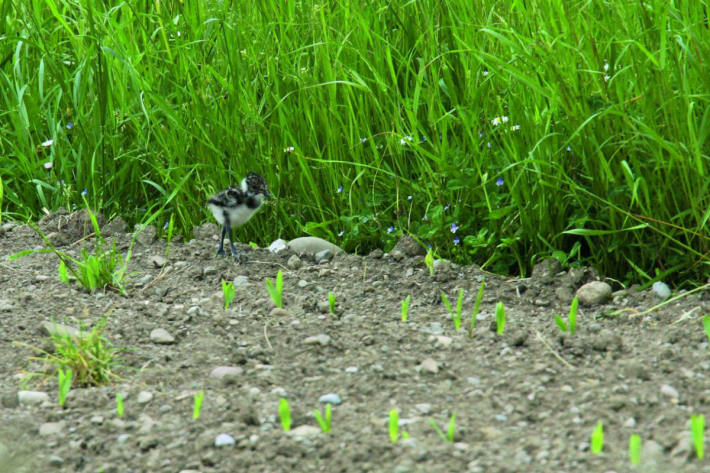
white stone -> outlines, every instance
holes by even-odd
[[[282,251],[286,250],[288,248],[288,244],[285,240],[281,239],[277,239],[270,244],[268,249],[272,253],[279,253]]]
[[[232,446],[235,444],[235,440],[232,436],[228,434],[223,433],[218,435],[217,436],[214,443],[216,447]]]
[[[320,403],[337,405],[341,403],[342,401],[339,395],[338,395],[334,393],[331,393],[320,396],[318,400]]]
[[[151,331],[150,336],[151,341],[158,344],[171,344],[175,342],[175,338],[166,330],[162,328],[158,328]]]
[[[669,286],[665,283],[661,281],[656,281],[652,286],[652,290],[656,296],[663,300],[667,299],[671,294],[671,290]]]
[[[20,404],[25,405],[36,405],[45,402],[49,401],[49,396],[47,393],[38,391],[18,391],[18,400]]]

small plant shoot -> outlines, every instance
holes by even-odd
[[[57,370],[58,374],[58,384],[59,388],[58,391],[59,405],[63,408],[65,404],[67,396],[71,387],[72,379],[73,374],[71,369],[68,369],[65,371],[60,368]]]
[[[399,437],[399,415],[397,409],[392,409],[389,413],[389,419],[388,424],[389,436],[391,443],[396,443]]]
[[[204,398],[204,390],[200,390],[199,392],[194,395],[193,410],[193,420],[198,420],[200,416],[203,402]]]
[[[267,278],[266,281],[267,290],[272,300],[276,307],[282,308],[282,304],[283,276],[282,270],[279,270],[276,277],[275,283]]]
[[[409,294],[405,299],[401,301],[401,320],[402,322],[406,322],[408,317],[408,308],[410,303],[411,297]]]
[[[323,432],[327,433],[331,431],[331,420],[332,406],[328,403],[325,407],[325,412],[323,416],[318,408],[314,410],[314,416],[320,427]]]
[[[710,343],[710,314],[705,314],[707,315],[704,315],[702,320],[705,333],[708,340]]]
[[[336,314],[336,298],[333,292],[329,292],[328,295],[328,300],[330,313],[334,315]]]
[[[704,458],[704,440],[705,422],[704,415],[698,415],[692,414],[691,417],[690,427],[691,431],[691,436],[697,458],[701,460]]]
[[[481,282],[476,298],[474,306],[472,313],[470,325],[469,330],[469,337],[472,338],[474,332],[478,314],[480,309],[481,304],[485,286],[485,279],[481,281]]]
[[[235,288],[232,282],[227,283],[223,278],[222,280],[222,289],[224,304],[224,310],[228,309],[235,296]]]
[[[433,252],[431,248],[430,247],[424,259],[426,267],[428,268],[430,277],[434,277],[434,261]]]
[[[454,443],[455,433],[455,413],[452,413],[447,430],[446,435],[439,427],[434,419],[430,418],[429,422],[442,440],[442,441]]]
[[[639,465],[641,462],[641,437],[637,434],[632,434],[629,438],[629,460],[632,465]]]
[[[503,335],[506,323],[506,319],[505,308],[503,302],[498,302],[496,306],[495,313],[496,329],[496,333],[499,335]]]
[[[576,324],[578,305],[578,298],[575,296],[571,303],[570,309],[567,322],[558,314],[554,314],[554,319],[556,324],[562,332],[570,332],[570,334],[574,336],[576,333]]]
[[[604,438],[603,423],[599,422],[595,428],[591,436],[591,444],[590,449],[593,454],[598,454],[602,452],[604,444]]]
[[[122,394],[118,391],[116,394],[116,411],[117,415],[119,418],[123,418],[124,414],[124,406]]]
[[[291,418],[291,414],[290,407],[288,402],[285,398],[281,398],[279,402],[279,415],[281,423],[283,430],[287,432],[290,431],[292,422]]]

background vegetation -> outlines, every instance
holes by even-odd
[[[552,254],[570,264],[592,262],[602,273],[627,281],[649,282],[660,277],[696,281],[708,274],[710,179],[710,35],[707,3],[660,0],[583,1],[543,0],[300,1],[4,0],[0,2],[0,207],[5,218],[36,217],[43,208],[82,206],[82,190],[91,205],[109,215],[121,214],[134,224],[160,211],[159,226],[173,218],[176,228],[189,236],[193,226],[207,220],[205,197],[253,170],[265,175],[277,200],[237,234],[240,238],[266,244],[272,239],[313,233],[359,253],[391,245],[399,234],[410,232],[442,256],[483,265],[493,271],[526,274],[537,259]]]

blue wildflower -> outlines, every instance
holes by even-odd
[[[452,223],[451,226],[450,230],[452,233],[456,233],[456,232],[459,228],[459,227],[456,223]]]
[[[66,126],[67,129],[70,130],[74,127],[74,123],[72,122],[68,122]]]
[[[169,223],[167,220],[163,226],[163,229],[167,229],[169,227]]]
[[[444,206],[443,210],[445,211],[449,209],[450,208],[450,204],[448,204]]]
[[[337,189],[338,190],[335,192],[340,193],[343,191],[343,187],[341,184]]]
[[[84,196],[88,194],[88,189],[84,189],[81,193],[82,196]]]
[[[392,233],[395,229],[395,227],[394,226],[390,226],[387,230],[388,233]]]
[[[412,200],[413,198],[413,196],[412,195],[408,195],[407,200]]]
[[[501,186],[503,186],[505,182],[503,178],[501,177],[496,181],[496,185],[500,187]]]
[[[340,237],[344,234],[344,230],[340,230],[342,231],[338,232],[338,236]]]
[[[459,245],[460,243],[460,239],[458,236],[453,239],[453,243],[456,245]]]

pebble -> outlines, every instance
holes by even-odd
[[[124,434],[120,434],[117,438],[117,443],[120,444],[124,444],[130,437],[130,435],[125,433]]]
[[[61,433],[64,427],[63,422],[48,422],[42,424],[39,428],[39,436],[47,436],[56,435]]]
[[[562,270],[562,266],[559,260],[553,257],[549,257],[541,261],[534,266],[531,275],[532,279],[540,281],[549,281]]]
[[[104,422],[104,417],[99,415],[95,415],[90,418],[90,422],[97,425],[102,425]]]
[[[427,358],[423,360],[419,366],[419,371],[429,373],[435,374],[439,372],[439,367],[437,362],[431,358]]]
[[[318,344],[324,346],[328,345],[331,341],[331,337],[325,334],[320,334],[311,336],[305,338],[303,343],[309,345],[314,345]]]
[[[21,405],[35,405],[40,404],[44,402],[48,402],[50,398],[48,394],[44,392],[36,391],[18,391],[18,400]]]
[[[660,387],[660,391],[662,395],[676,401],[679,399],[679,393],[673,386],[665,384]]]
[[[652,286],[652,292],[659,298],[663,300],[667,299],[671,294],[671,290],[669,286],[665,283],[661,281],[656,281]]]
[[[73,327],[53,322],[43,322],[42,325],[43,330],[50,336],[78,338],[80,334],[79,330]]]
[[[4,299],[0,299],[0,312],[9,312],[13,310],[14,306],[12,302],[8,300]]]
[[[612,290],[611,286],[605,282],[601,281],[592,281],[592,282],[585,284],[577,290],[576,294],[579,300],[579,303],[585,306],[591,306],[603,303],[611,296]]]
[[[214,443],[216,447],[232,446],[235,445],[235,440],[232,436],[228,434],[223,433],[216,436]]]
[[[358,371],[358,367],[354,366],[350,366],[345,368],[345,372],[351,374],[357,373]]]
[[[277,307],[273,309],[272,309],[270,313],[270,316],[275,317],[290,317],[292,314],[288,311],[282,308]]]
[[[249,285],[249,279],[247,276],[243,275],[238,275],[240,276],[235,277],[233,281],[233,286],[236,288],[245,287]]]
[[[293,255],[288,259],[286,264],[288,268],[293,270],[297,270],[301,268],[303,264],[302,260],[296,255]]]
[[[415,405],[415,409],[419,412],[424,415],[426,415],[430,414],[432,408],[431,404],[425,403],[420,403],[422,404],[417,404]]]
[[[422,256],[426,254],[425,248],[419,243],[410,235],[403,235],[399,240],[393,249],[393,251],[396,250],[400,252],[406,256]]]
[[[153,397],[152,393],[148,391],[142,391],[137,395],[137,399],[136,399],[139,404],[145,404],[151,401]]]
[[[158,344],[172,344],[175,342],[175,338],[166,330],[162,328],[158,328],[151,331],[150,336],[151,341]]]
[[[329,249],[324,249],[324,250],[317,252],[314,256],[315,263],[318,264],[328,262],[332,260],[333,258],[333,252]]]
[[[154,255],[149,258],[149,262],[156,268],[161,268],[167,264],[167,262],[166,258],[160,255]]]
[[[336,245],[321,238],[315,237],[302,237],[291,240],[288,244],[289,248],[297,254],[302,255],[308,255],[313,256],[317,253],[324,250],[329,249],[333,254],[342,253],[342,249]]]
[[[225,385],[233,384],[237,382],[244,370],[240,367],[224,366],[220,366],[213,369],[210,374],[210,377],[222,380]]]
[[[64,462],[63,458],[56,455],[52,455],[51,457],[50,455],[48,462],[51,466],[56,467],[60,467],[62,466]]]
[[[295,440],[300,441],[305,441],[310,439],[319,435],[321,431],[321,429],[317,427],[309,425],[301,425],[289,431],[289,435],[293,436]]]
[[[277,239],[270,244],[268,248],[271,253],[277,254],[287,249],[288,247],[288,242],[282,239]]]
[[[339,405],[342,401],[339,395],[338,395],[334,393],[328,393],[330,394],[326,394],[319,397],[318,402],[325,404]]]

